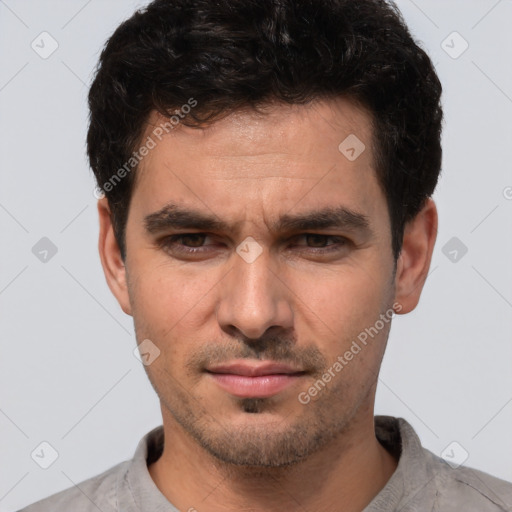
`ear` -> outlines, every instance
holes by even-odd
[[[104,197],[98,200],[99,227],[100,227],[98,248],[102,265],[108,286],[116,298],[124,312],[129,315],[132,315],[128,291],[126,275],[126,268],[121,256],[120,250],[115,236],[111,218],[111,214],[107,198]]]
[[[417,305],[430,267],[431,259],[437,235],[438,221],[437,209],[433,200],[428,198],[420,212],[406,224],[401,252],[397,262],[397,269],[395,279],[395,301],[401,305],[400,311],[397,307],[396,313],[404,314],[413,310]]]

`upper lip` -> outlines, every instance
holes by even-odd
[[[293,374],[304,373],[304,371],[282,363],[267,362],[261,363],[235,362],[213,366],[206,369],[209,373],[230,374],[253,377],[266,375],[281,374]]]

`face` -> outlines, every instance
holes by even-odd
[[[161,353],[146,369],[161,402],[164,420],[191,437],[204,449],[221,461],[248,466],[277,466],[291,464],[303,459],[342,434],[361,414],[371,414],[376,381],[389,330],[391,313],[396,297],[395,263],[392,256],[390,226],[386,200],[375,176],[369,115],[344,99],[301,106],[271,106],[263,117],[249,110],[234,113],[203,130],[181,126],[163,137],[141,163],[131,201],[126,230],[127,260],[108,281],[125,312],[133,316],[138,344],[148,339]],[[154,113],[146,137],[162,119]],[[349,136],[347,146],[338,147]]]

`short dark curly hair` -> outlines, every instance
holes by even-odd
[[[400,253],[405,224],[416,215],[434,191],[440,171],[442,153],[441,146],[442,110],[440,100],[442,87],[430,59],[413,39],[398,9],[393,3],[378,0],[155,0],[119,26],[103,48],[89,95],[90,121],[87,139],[88,157],[99,187],[105,191],[111,211],[114,232],[124,261],[126,254],[125,231],[135,174],[130,172],[114,186],[104,187],[116,171],[126,165],[145,132],[149,115],[155,110],[168,117],[192,98],[198,103],[181,122],[191,126],[209,124],[225,114],[246,107],[258,108],[276,101],[291,104],[305,104],[317,99],[344,97],[364,107],[372,117],[375,169],[379,183],[386,195],[392,230],[392,250],[396,261]]]

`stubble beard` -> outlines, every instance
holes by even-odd
[[[290,414],[271,414],[277,417],[264,423],[257,417],[265,414],[270,416],[272,411],[276,410],[273,398],[253,398],[237,399],[236,404],[241,414],[246,416],[245,426],[234,425],[217,418],[198,404],[197,398],[190,398],[184,393],[175,389],[165,395],[175,397],[171,404],[157,391],[163,405],[182,429],[187,434],[216,461],[224,465],[256,470],[266,468],[284,468],[298,464],[320,450],[336,437],[343,434],[356,410],[346,410],[347,404],[343,399],[345,395],[345,385],[341,378],[339,383],[323,390],[318,399],[300,407],[298,416],[296,411]],[[251,422],[253,416],[257,421]],[[294,414],[296,418],[291,420]]]

